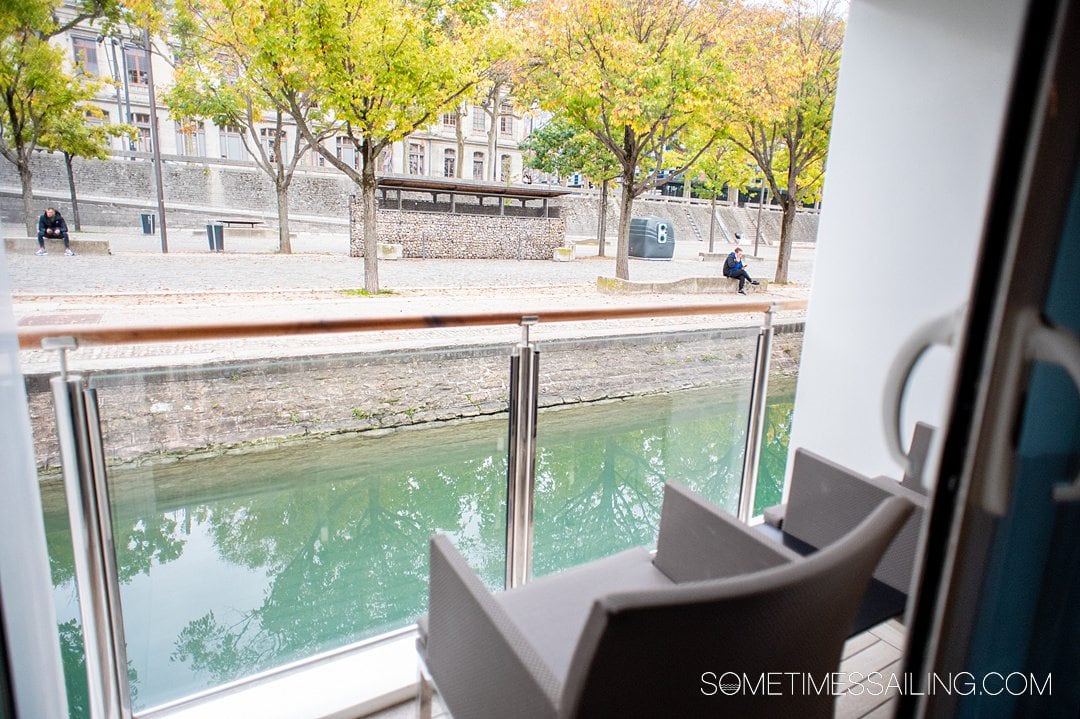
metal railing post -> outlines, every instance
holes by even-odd
[[[511,358],[508,459],[507,472],[506,556],[505,585],[507,589],[525,584],[531,574],[531,558],[533,534],[533,510],[535,483],[536,434],[537,424],[539,351],[529,341],[529,328],[538,322],[538,316],[521,317],[522,341],[515,348]]]
[[[756,495],[767,397],[773,330],[772,324],[775,306],[769,308],[764,314],[764,322],[758,336],[745,445],[739,501],[738,518],[745,523],[752,518]]]
[[[50,380],[56,414],[58,443],[72,536],[75,576],[77,584],[87,672],[89,714],[92,719],[127,719],[131,718],[130,695],[127,678],[126,646],[124,642],[115,556],[95,391],[83,391],[81,375],[67,375],[64,354],[76,344],[68,338],[58,338],[46,348],[60,350],[62,374]]]

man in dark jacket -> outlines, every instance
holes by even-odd
[[[74,253],[70,248],[68,232],[65,220],[55,208],[49,206],[40,217],[38,223],[38,232],[37,237],[39,248],[36,254],[42,256],[47,254],[45,247],[45,238],[62,238],[65,246],[65,254],[71,257]]]
[[[722,271],[724,276],[739,280],[739,285],[738,292],[745,295],[744,285],[747,281],[754,286],[760,283],[752,279],[746,270],[742,260],[742,248],[736,247],[729,255],[726,259]]]

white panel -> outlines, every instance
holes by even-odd
[[[804,447],[864,473],[899,477],[900,470],[886,452],[881,414],[885,375],[901,343],[919,325],[964,303],[970,291],[1025,8],[1024,2],[908,0],[856,0],[852,5],[843,56],[829,158],[814,277],[798,386],[791,447]],[[942,426],[954,365],[952,352],[935,349],[916,368],[905,403],[904,426],[908,439],[916,419]]]
[[[17,716],[47,719],[67,719],[67,711],[41,506],[38,488],[24,381],[19,366],[15,328],[5,256],[0,252],[0,499],[0,592],[3,602],[3,612]]]

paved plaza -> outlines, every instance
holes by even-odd
[[[792,283],[759,295],[699,294],[604,295],[596,291],[596,277],[614,274],[614,258],[595,258],[596,245],[579,247],[580,257],[570,262],[495,260],[401,260],[380,262],[380,284],[392,293],[371,298],[348,292],[363,287],[363,259],[348,257],[344,237],[303,233],[294,243],[294,255],[273,254],[264,240],[233,243],[234,247],[222,254],[206,252],[190,232],[174,231],[170,238],[172,252],[162,255],[158,238],[138,235],[109,236],[114,255],[38,256],[11,252],[6,258],[16,320],[21,328],[57,325],[133,326],[277,320],[296,320],[515,311],[525,314],[554,309],[739,302],[807,298],[814,256],[813,248],[795,248],[790,271]],[[361,351],[384,351],[483,343],[513,344],[521,333],[517,327],[454,328],[222,341],[86,347],[71,354],[72,367],[87,369],[158,366]],[[677,330],[713,326],[748,326],[760,323],[760,314],[741,313],[716,317],[682,317],[538,327],[534,335],[540,340]],[[631,280],[658,281],[720,274],[720,263],[699,260],[706,242],[679,242],[673,261],[630,260]],[[775,272],[775,248],[762,247],[749,270],[765,280]],[[39,350],[23,352],[25,372],[55,367],[55,358]]]

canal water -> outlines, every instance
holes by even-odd
[[[310,440],[262,450],[147,467],[109,470],[133,702],[137,711],[406,625],[426,610],[428,538],[435,532],[446,532],[490,587],[499,588],[503,575],[507,424],[501,419]],[[679,480],[731,512],[737,504],[746,418],[746,392],[725,388],[687,391],[541,412],[539,418],[533,574],[544,575],[624,548],[655,543],[663,482]],[[70,539],[62,487],[56,479],[41,485],[53,580],[72,716],[85,716],[86,690]],[[769,398],[757,508],[779,502],[794,398],[790,391]]]

